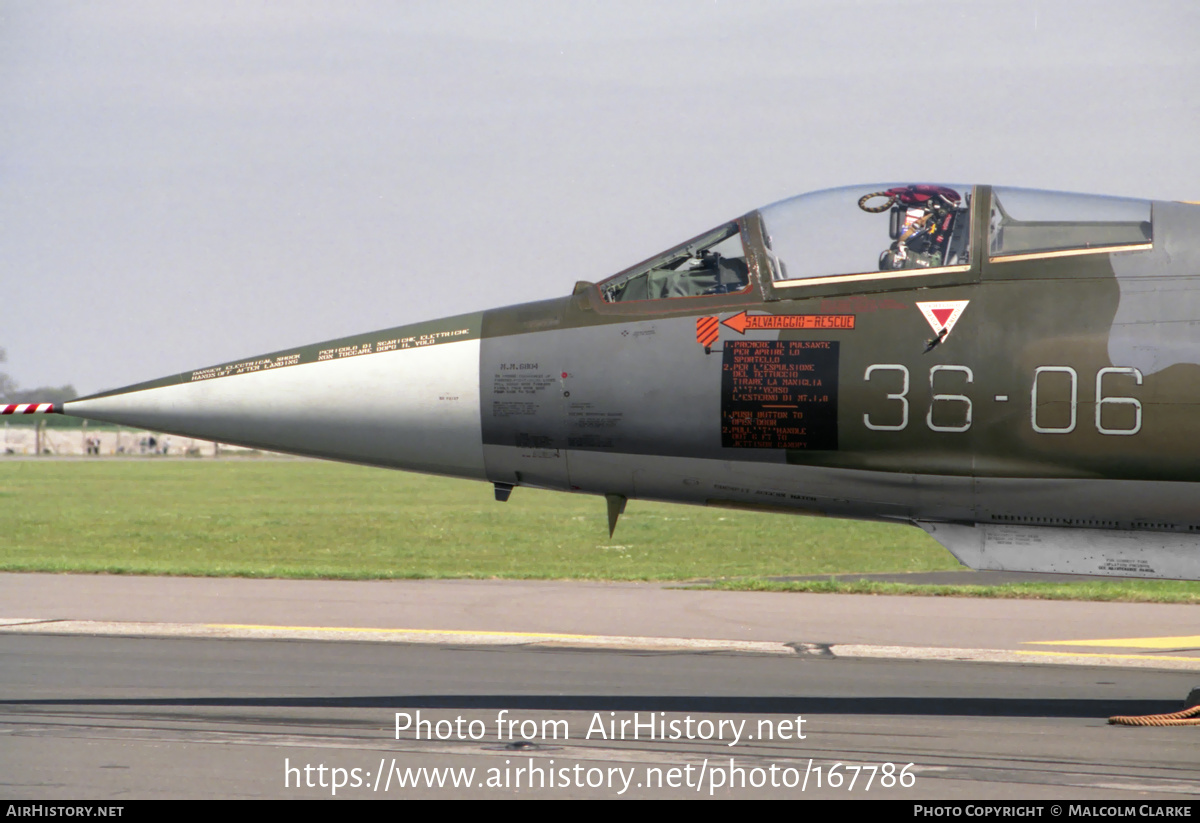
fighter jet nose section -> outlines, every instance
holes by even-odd
[[[65,414],[248,447],[430,473],[484,479],[479,391],[480,315],[468,315],[339,340],[190,372],[63,404]]]
[[[1194,205],[959,183],[902,182],[855,186],[801,195],[747,213],[596,283],[581,282],[566,296],[361,335],[193,371],[63,404],[66,414],[246,446],[378,466],[492,481],[499,501],[517,485],[602,495],[608,501],[610,534],[628,498],[918,523],[967,564],[1001,570],[1200,579],[1195,473],[1199,390],[1200,259]],[[43,404],[0,406],[0,414],[44,413]]]

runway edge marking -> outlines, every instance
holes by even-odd
[[[70,620],[38,618],[0,618],[0,634],[76,635],[130,637],[342,641],[450,645],[511,646],[660,651],[725,652],[780,655],[812,659],[903,659],[922,661],[974,662],[1108,666],[1200,670],[1200,658],[1156,655],[1114,654],[856,644],[815,644],[800,642],[743,641],[739,640],[424,629],[395,629],[364,627],[309,627],[227,624],[198,624]]]

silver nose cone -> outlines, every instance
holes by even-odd
[[[406,335],[403,328],[380,333],[392,342],[411,338],[411,346],[379,350],[381,344],[368,343],[351,351],[331,343],[299,350],[297,355],[276,355],[189,373],[63,404],[65,414],[249,447],[436,474],[484,479],[479,389],[480,339],[470,333],[449,337]]]

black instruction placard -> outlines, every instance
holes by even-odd
[[[838,445],[837,426],[837,398],[839,343],[835,341],[791,341],[728,340],[723,345],[721,421],[723,447],[837,450]]]

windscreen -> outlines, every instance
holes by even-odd
[[[732,222],[706,233],[683,245],[672,249],[599,284],[600,291],[604,300],[611,303],[735,293],[749,288],[749,274],[745,252],[738,223]]]

